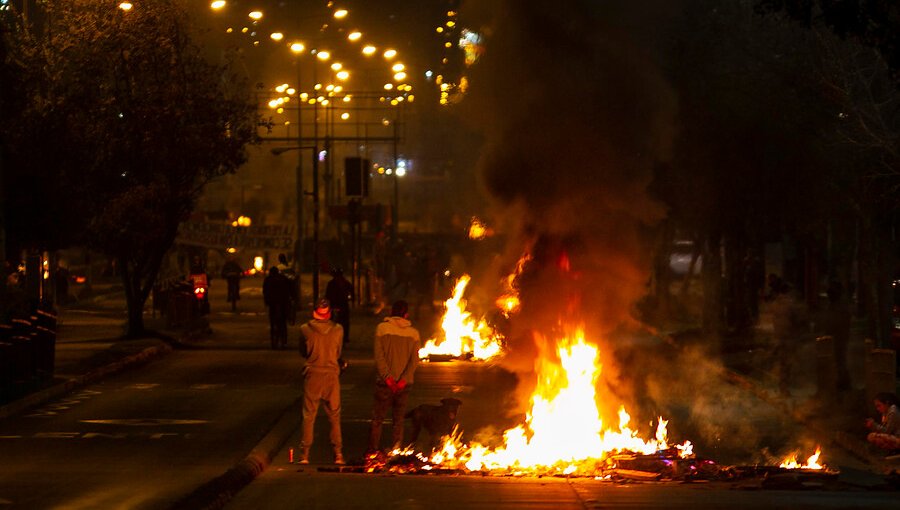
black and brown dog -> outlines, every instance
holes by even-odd
[[[440,406],[426,404],[420,405],[407,412],[405,417],[411,419],[411,442],[415,443],[423,428],[429,434],[431,447],[437,446],[442,436],[450,434],[456,424],[458,409],[463,402],[454,398],[443,398]]]

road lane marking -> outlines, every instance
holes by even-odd
[[[35,412],[25,416],[31,418],[35,417],[44,418],[57,416],[62,411],[66,411],[92,397],[102,394],[102,392],[91,390],[83,390],[69,397],[57,400],[40,408]]]
[[[133,419],[110,419],[80,420],[83,423],[114,425],[137,426],[179,425],[193,425],[209,423],[209,420],[181,419],[144,419],[137,418]]]
[[[136,383],[138,384],[133,384],[126,387],[126,389],[130,389],[145,390],[154,389],[160,385],[157,383]]]

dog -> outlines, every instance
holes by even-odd
[[[405,414],[405,417],[411,420],[411,443],[415,444],[423,428],[429,435],[431,447],[437,446],[442,436],[450,434],[456,426],[458,410],[462,403],[459,399],[451,398],[443,398],[440,406],[425,404],[417,406]]]

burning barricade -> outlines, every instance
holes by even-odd
[[[455,284],[453,295],[445,303],[445,311],[441,321],[441,331],[438,338],[429,339],[419,351],[419,358],[437,361],[452,359],[464,359],[487,360],[499,356],[502,352],[502,336],[489,326],[485,319],[474,319],[472,313],[467,310],[467,302],[463,297],[466,288],[471,279],[469,275],[462,275]]]
[[[668,438],[668,421],[660,417],[656,420],[655,435],[645,440],[631,426],[631,418],[624,406],[618,406],[618,425],[608,426],[601,418],[596,389],[601,370],[598,348],[585,341],[583,329],[578,329],[553,343],[537,338],[543,354],[536,361],[537,384],[524,423],[504,431],[501,444],[492,446],[474,442],[465,442],[459,429],[443,438],[443,442],[430,453],[417,452],[410,448],[387,453],[378,452],[368,455],[364,468],[365,472],[469,474],[500,476],[572,476],[614,481],[703,480],[733,480],[751,477],[768,477],[793,472],[795,476],[811,472],[834,475],[819,463],[820,449],[803,464],[787,458],[781,466],[722,466],[713,460],[697,457],[689,440],[675,445]]]

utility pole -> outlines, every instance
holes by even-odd
[[[302,273],[303,241],[304,237],[303,208],[305,197],[303,187],[303,180],[302,161],[303,157],[302,150],[298,148],[298,157],[296,171],[296,239],[294,249],[294,261],[296,282],[297,300],[295,305],[297,310],[302,310],[303,303],[302,284]],[[298,147],[302,146],[302,101],[297,100],[297,139]],[[295,61],[297,76],[297,90],[300,90],[301,79],[300,59],[298,55]]]

